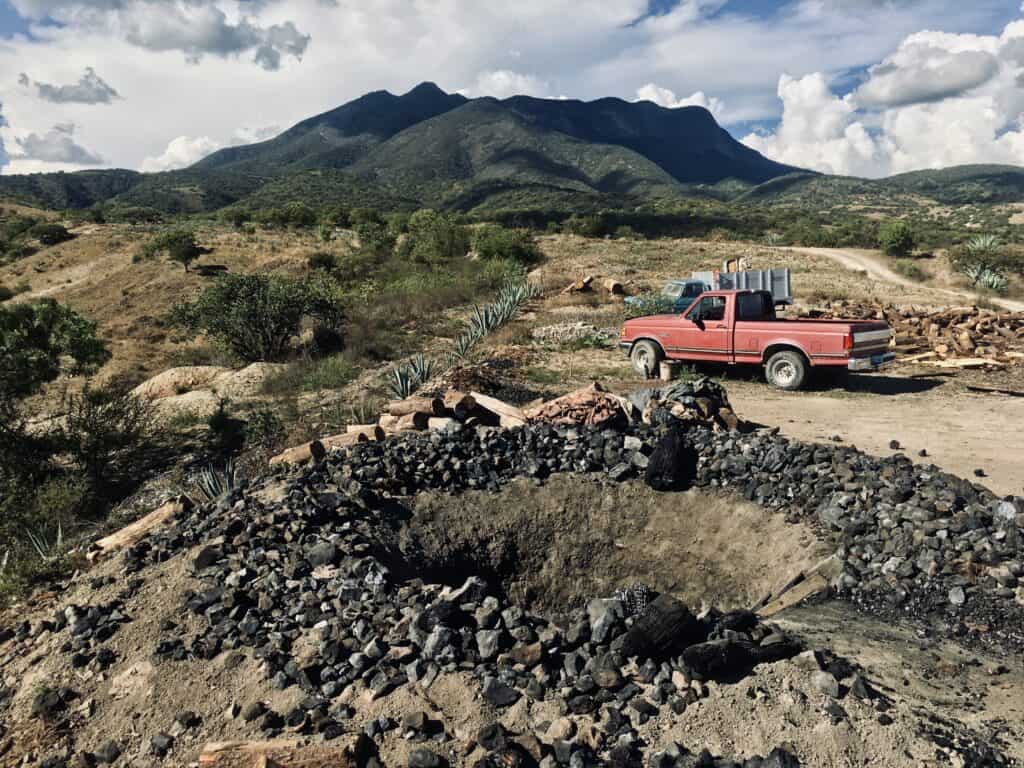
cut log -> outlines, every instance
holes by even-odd
[[[432,417],[428,419],[428,429],[432,431],[441,431],[447,429],[458,422],[453,418],[445,417]]]
[[[199,765],[205,768],[304,768],[354,768],[365,763],[373,750],[366,735],[345,735],[338,740],[329,744],[304,745],[299,739],[282,739],[271,741],[241,741],[208,743],[199,754]]]
[[[995,367],[1005,367],[1002,363],[992,360],[988,360],[976,357],[974,358],[954,358],[943,360],[927,361],[927,364],[943,368],[956,368],[961,369],[986,367],[990,366]]]
[[[269,464],[272,466],[282,464],[303,464],[313,460],[319,461],[325,456],[326,452],[324,445],[318,439],[310,442],[287,450],[270,459]]]
[[[364,436],[371,441],[379,441],[385,439],[385,432],[382,426],[375,424],[373,425],[349,425],[346,429],[346,434],[355,434]]]
[[[585,292],[591,290],[591,285],[594,279],[592,275],[589,275],[573,282],[562,291],[563,294],[568,294],[578,292]]]
[[[614,279],[607,279],[604,283],[604,287],[607,292],[612,295],[622,295],[624,292],[623,285],[618,281]]]
[[[429,415],[442,416],[446,414],[444,401],[439,398],[412,397],[399,401],[393,401],[388,404],[387,411],[391,415],[400,417],[415,413],[425,413]]]
[[[430,419],[433,418],[430,413],[420,412],[413,412],[400,417],[396,426],[397,431],[410,431],[408,430],[422,431],[428,429]]]
[[[445,395],[443,401],[445,407],[455,419],[463,420],[467,418],[471,415],[477,404],[474,398],[470,395],[454,390],[449,390]]]
[[[191,501],[185,496],[180,496],[176,499],[168,502],[145,516],[112,534],[94,543],[87,557],[91,561],[96,561],[116,551],[132,546],[155,530],[161,527],[177,515],[185,512],[191,508]]]
[[[397,424],[400,418],[384,412],[380,417],[378,421],[379,426],[386,431],[391,431],[397,429]]]
[[[495,398],[472,391],[471,395],[479,407],[491,412],[497,416],[500,426],[508,428],[523,426],[527,423],[527,417],[521,409],[503,402]]]

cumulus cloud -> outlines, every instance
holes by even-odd
[[[36,20],[52,19],[77,29],[118,34],[131,44],[152,51],[182,51],[189,62],[197,62],[206,54],[225,57],[253,51],[253,61],[265,70],[279,70],[284,55],[301,59],[310,42],[310,36],[300,32],[292,20],[261,27],[245,16],[233,23],[217,4],[208,0],[11,0],[16,10],[24,17]]]
[[[892,56],[869,70],[869,79],[856,90],[856,100],[859,105],[867,107],[886,107],[938,101],[961,95],[991,80],[999,72],[999,62],[994,54],[981,50],[955,50],[921,41],[910,39]]]
[[[866,84],[844,98],[834,93],[825,74],[815,73],[799,78],[782,75],[777,92],[783,106],[782,120],[773,132],[749,134],[743,141],[773,159],[830,173],[881,176],[913,170],[976,163],[1003,163],[1024,165],[1024,99],[1018,82],[1024,74],[1024,63],[1016,57],[1024,36],[1024,24],[1014,21],[999,35],[986,36],[927,33],[912,36],[870,76]],[[934,77],[929,84],[914,83],[914,77],[925,78],[930,61],[943,73],[950,74],[945,62],[960,61],[969,53],[982,66],[964,69],[969,76]]]
[[[46,101],[59,104],[69,103],[92,104],[109,104],[114,100],[120,98],[118,92],[100,77],[92,67],[87,67],[77,83],[66,85],[55,85],[38,81],[34,83],[38,96]],[[29,87],[32,83],[27,74],[23,73],[19,76],[19,84],[25,87]]]
[[[517,95],[525,95],[537,97],[545,97],[550,95],[550,87],[549,83],[533,75],[520,73],[510,70],[509,69],[486,71],[479,73],[473,85],[467,88],[462,89],[458,92],[470,97],[478,97],[489,96],[502,99]]]
[[[180,136],[171,140],[164,151],[159,155],[145,158],[139,167],[142,172],[152,173],[179,169],[188,167],[216,151],[225,147],[258,142],[271,138],[281,132],[277,125],[254,128],[246,127],[239,129],[226,143],[206,136],[193,137]]]
[[[636,91],[636,101],[649,101],[666,108],[676,108],[688,106],[699,106],[705,108],[717,117],[721,116],[724,111],[724,105],[720,99],[708,96],[702,91],[697,91],[687,97],[678,98],[672,90],[650,83],[643,86]]]
[[[76,143],[74,139],[75,125],[71,123],[62,123],[56,125],[44,134],[31,133],[15,140],[20,150],[20,154],[24,159],[40,161],[48,163],[69,164],[82,166],[99,165],[103,163],[103,158]]]

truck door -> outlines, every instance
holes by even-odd
[[[732,358],[732,335],[727,296],[706,296],[692,306],[689,311],[679,319],[677,329],[670,335],[673,357],[695,360],[729,362]]]

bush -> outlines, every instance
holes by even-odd
[[[338,265],[337,258],[333,253],[325,251],[319,251],[310,255],[307,262],[309,270],[330,272],[336,269]]]
[[[408,219],[408,235],[403,244],[403,255],[409,255],[413,260],[426,264],[435,264],[465,256],[469,248],[469,237],[465,227],[458,224],[451,215],[425,209],[416,212]]]
[[[69,231],[63,226],[59,224],[47,223],[43,223],[33,226],[29,233],[33,237],[39,241],[39,243],[45,246],[50,246],[65,242],[69,240],[73,237]]]
[[[198,245],[192,232],[187,230],[171,230],[160,234],[142,248],[142,254],[143,258],[151,258],[165,252],[170,259],[182,264],[187,272],[191,262],[207,251]]]
[[[172,312],[172,322],[194,332],[204,332],[228,348],[238,357],[247,362],[278,361],[287,357],[290,339],[298,334],[303,320],[309,317],[330,328],[339,329],[343,316],[342,306],[334,293],[334,287],[323,280],[302,280],[275,275],[250,274],[246,275],[227,275],[220,277],[193,302],[179,305]]]
[[[134,479],[146,446],[151,442],[155,433],[155,412],[151,403],[132,394],[126,385],[116,384],[95,388],[87,385],[80,394],[69,396],[65,401],[65,419],[58,431],[57,440],[60,451],[98,488],[118,487]]]
[[[914,232],[907,222],[900,220],[891,220],[884,223],[879,230],[879,244],[887,255],[899,258],[908,257],[912,252],[916,244]]]
[[[482,258],[488,260],[506,260],[521,264],[532,264],[540,261],[542,255],[534,239],[528,232],[520,230],[512,230],[496,225],[484,225],[475,231],[473,241],[473,250]]]
[[[395,235],[391,233],[384,222],[367,220],[354,223],[354,229],[359,239],[360,250],[376,256],[385,256],[391,254],[397,241]]]

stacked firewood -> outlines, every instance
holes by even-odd
[[[867,319],[886,320],[894,332],[894,344],[901,362],[918,362],[953,368],[990,367],[1001,368],[1024,363],[1024,314],[971,307],[954,307],[941,310],[929,310],[913,307],[882,306],[834,302],[826,310],[810,312],[811,317]]]

